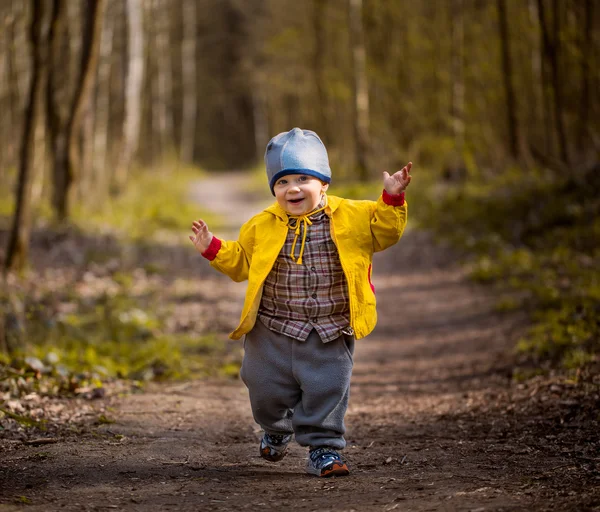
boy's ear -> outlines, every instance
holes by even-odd
[[[329,187],[329,183],[321,182],[322,184],[322,192],[323,192],[327,191]]]

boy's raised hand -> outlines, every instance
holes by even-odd
[[[383,172],[384,189],[391,195],[402,193],[408,186],[411,180],[410,172],[412,167],[412,162],[410,162],[399,171],[391,175],[386,171]]]
[[[204,253],[208,248],[212,240],[213,235],[208,229],[208,227],[204,221],[201,219],[197,221],[193,221],[192,230],[195,236],[189,235],[190,240],[191,240],[196,248],[200,253]]]

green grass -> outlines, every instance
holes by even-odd
[[[155,170],[136,173],[123,193],[95,207],[84,203],[77,206],[73,213],[73,222],[83,229],[96,229],[104,231],[117,231],[131,240],[161,239],[174,233],[187,234],[192,220],[202,217],[212,225],[218,227],[219,219],[193,202],[190,191],[190,184],[202,178],[202,173],[192,168],[183,168],[176,171],[167,172]]]
[[[193,202],[190,191],[190,184],[201,179],[204,174],[201,170],[193,167],[183,167],[171,168],[166,166],[162,168],[139,170],[132,175],[125,189],[118,195],[109,195],[101,201],[95,195],[88,200],[80,201],[73,205],[69,222],[85,232],[113,233],[124,239],[136,241],[149,239],[162,240],[167,237],[171,241],[175,233],[180,234],[179,239],[185,239],[192,220],[203,217],[212,226],[219,227],[220,221],[217,217]],[[0,191],[0,217],[5,225],[14,211],[14,172],[6,173],[11,182]],[[34,223],[46,225],[52,220],[53,214],[48,197],[43,197],[32,206]]]

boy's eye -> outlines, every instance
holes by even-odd
[[[307,181],[308,179],[308,177],[306,176],[300,176],[299,179],[299,181]]]
[[[283,179],[282,179],[278,181],[277,184],[282,185],[286,184],[287,182],[287,180]]]

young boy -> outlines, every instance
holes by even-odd
[[[310,447],[306,472],[319,476],[347,475],[350,470],[338,452],[346,446],[344,418],[347,409],[353,361],[354,340],[362,338],[372,331],[376,322],[375,295],[370,281],[372,254],[394,245],[401,236],[407,221],[407,207],[403,194],[411,179],[412,162],[393,175],[383,172],[384,191],[377,201],[356,201],[325,195],[332,177],[327,152],[316,132],[295,128],[274,137],[266,147],[265,160],[270,189],[277,201],[245,223],[241,228],[238,241],[223,241],[212,235],[204,221],[194,221],[190,238],[199,252],[217,269],[238,282],[249,280],[240,323],[230,337],[236,340],[245,335],[241,377],[248,388],[254,420],[265,430],[260,445],[260,456],[271,462],[281,461],[293,434],[300,445]]]

